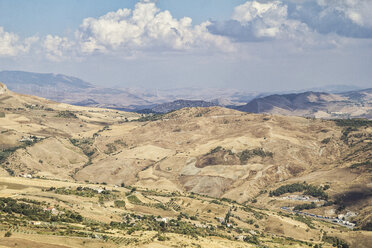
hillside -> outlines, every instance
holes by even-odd
[[[301,116],[321,118],[372,118],[372,98],[371,89],[367,89],[365,90],[354,91],[343,93],[334,94],[319,92],[310,92],[287,94],[277,94],[255,99],[249,102],[248,104],[234,108],[241,111],[255,113],[266,113],[296,116]]]
[[[32,240],[35,246],[57,244],[63,247],[148,247],[195,246],[206,247],[211,243],[216,247],[251,247],[259,243],[268,247],[297,247],[322,244],[324,248],[343,240],[353,247],[368,247],[372,237],[369,231],[372,214],[371,156],[372,122],[365,120],[330,120],[245,113],[220,107],[186,108],[166,114],[144,115],[104,109],[81,107],[58,103],[36,97],[13,93],[0,84],[0,183],[0,201],[10,202],[7,197],[17,200],[17,204],[52,206],[64,213],[60,215],[46,214],[42,219],[16,212],[12,216],[0,209],[4,234],[10,227],[13,237],[0,239],[0,247]],[[341,215],[350,223],[356,223],[355,231],[350,231],[353,225],[331,222]],[[50,235],[51,222],[60,235]],[[107,194],[102,194],[101,188],[106,188]],[[41,213],[48,211],[32,207]],[[294,209],[301,209],[297,215]],[[166,217],[167,223],[161,224]]]

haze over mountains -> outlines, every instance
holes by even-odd
[[[182,99],[187,100],[195,100],[212,101],[223,105],[236,104],[243,104],[257,96],[257,92],[247,93],[234,89],[227,90],[223,89],[180,88],[180,89],[157,90],[145,89],[123,88],[108,88],[98,87],[77,78],[58,74],[46,74],[17,71],[2,71],[0,74],[0,82],[4,83],[12,90],[19,93],[35,95],[60,102],[78,105],[83,105],[99,107],[119,108],[131,110],[144,109],[155,105],[174,101]]]
[[[99,87],[77,78],[58,74],[46,74],[17,71],[1,71],[0,76],[0,82],[6,83],[10,89],[16,92],[35,95],[56,101],[82,106],[101,107],[118,109],[143,113],[163,113],[187,107],[200,107],[223,106],[246,112],[275,114],[324,118],[372,118],[372,89],[358,89],[352,86],[329,86],[322,88],[313,88],[312,91],[275,94],[243,91],[234,89],[213,89],[191,88],[160,90],[125,88],[109,88]],[[318,93],[314,90],[324,90]]]

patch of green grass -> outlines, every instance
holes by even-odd
[[[305,223],[309,228],[314,229],[315,229],[315,227],[311,219],[307,217],[297,214],[294,219],[301,222]]]
[[[120,208],[124,208],[125,206],[125,201],[119,200],[118,200],[114,201],[114,203],[115,207]]]
[[[133,195],[129,195],[127,198],[130,203],[137,205],[142,205],[143,203],[143,202],[139,200],[137,196]]]

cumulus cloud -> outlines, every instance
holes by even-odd
[[[335,38],[331,34],[336,34],[342,37],[365,38],[372,38],[372,1],[368,0],[321,0],[313,1],[305,0],[301,1],[287,0],[277,0],[273,1],[249,1],[235,8],[230,20],[223,22],[215,22],[207,28],[214,34],[230,37],[239,42],[256,41],[260,41],[274,39],[288,39],[296,41],[304,42],[312,45],[324,43],[335,43]]]
[[[372,38],[372,1],[368,0],[318,0],[316,1],[311,1],[299,4],[297,3],[289,3],[289,18],[298,20],[306,24],[311,28],[322,34],[327,34],[334,33],[344,37],[361,38]]]
[[[220,50],[229,50],[233,49],[231,44],[228,38],[213,34],[208,31],[209,22],[205,22],[198,25],[192,25],[192,19],[187,17],[178,20],[172,16],[169,11],[160,11],[153,1],[141,1],[135,5],[134,10],[126,9],[120,9],[115,12],[111,12],[98,18],[88,18],[84,20],[76,34],[77,39],[83,53],[92,53],[96,52],[103,53],[113,51],[118,51],[130,53],[134,51],[153,50],[159,51],[164,50],[172,50],[181,51],[196,49],[216,48]]]
[[[75,44],[74,42],[69,40],[65,37],[61,37],[57,36],[47,35],[45,39],[44,38],[43,46],[45,50],[46,56],[49,60],[56,61],[60,61],[66,59],[71,52],[72,52]]]
[[[331,10],[337,11],[344,14],[346,18],[350,19],[354,23],[358,25],[372,28],[372,1],[368,0],[326,0],[328,1],[322,0],[317,0],[318,5],[322,7],[326,10]]]
[[[274,39],[282,39],[286,38],[295,39],[310,39],[312,32],[307,25],[297,20],[288,19],[288,6],[280,1],[263,2],[253,1],[249,1],[236,7],[230,21],[224,22],[216,22],[208,28],[212,33],[222,35],[224,34],[231,37],[237,41],[243,42],[246,41],[258,41]]]
[[[4,31],[4,28],[0,26],[0,57],[10,57],[18,55],[22,53],[25,53],[29,51],[32,44],[36,42],[39,39],[36,37],[29,37],[21,41],[18,35],[8,32]]]

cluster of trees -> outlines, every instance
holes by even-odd
[[[163,119],[164,115],[165,114],[149,114],[151,115],[143,116],[135,120],[136,121],[140,122],[155,121]]]
[[[218,233],[213,226],[204,228],[194,226],[193,224],[183,221],[182,222],[182,217],[177,219],[171,219],[166,223],[158,220],[160,216],[156,217],[152,215],[137,216],[133,214],[129,214],[124,217],[125,222],[111,222],[110,225],[113,228],[128,230],[127,234],[131,234],[136,231],[141,231],[146,230],[153,231],[157,231],[161,233],[175,233],[190,236],[197,238],[199,236],[203,237],[211,235],[216,236],[222,236],[222,234]],[[194,219],[191,215],[188,219]]]
[[[363,119],[336,119],[338,120],[334,120],[338,126],[358,127],[367,126],[372,126],[372,122],[371,120]]]
[[[363,225],[361,229],[364,230],[368,231],[372,231],[372,222],[368,222],[364,225]]]
[[[24,202],[21,200],[17,200],[10,198],[0,198],[0,212],[13,215],[14,214],[18,214],[28,219],[37,221],[54,222],[67,222],[74,223],[83,221],[83,217],[79,214],[68,210],[61,212],[57,215],[53,215],[50,211],[45,211],[41,206],[41,202],[34,203],[35,201]]]
[[[296,211],[300,211],[305,209],[309,210],[307,209],[313,209],[317,207],[315,203],[313,202],[310,204],[303,204],[295,206],[294,209]]]
[[[258,156],[263,158],[266,157],[272,157],[273,155],[273,153],[271,152],[266,152],[261,148],[254,148],[256,149],[249,150],[245,150],[239,153],[238,156],[240,160],[241,164],[245,164],[251,157]]]
[[[328,200],[328,194],[324,191],[328,189],[329,189],[329,185],[325,185],[324,187],[318,187],[304,183],[296,183],[292,184],[286,185],[280,187],[273,191],[270,191],[269,195],[270,197],[274,196],[278,196],[282,195],[286,193],[303,192],[303,194],[308,195],[319,198],[324,200]]]
[[[180,212],[181,213],[177,216],[177,220],[179,220],[179,221],[183,218],[193,220],[197,220],[197,216],[190,216],[190,215],[186,213]]]
[[[77,118],[76,114],[68,110],[64,111],[62,111],[58,112],[57,116],[55,117],[68,118],[75,118],[75,119]]]
[[[75,195],[85,197],[95,197],[95,196],[100,193],[95,189],[94,189],[87,187],[82,187],[80,186],[75,189],[67,188],[63,187],[59,188],[51,187],[48,189],[45,190],[48,191],[52,191],[57,194],[70,195]],[[111,192],[107,190],[103,190],[100,194],[107,195],[111,194]]]
[[[332,246],[339,248],[349,248],[349,244],[347,243],[343,240],[336,237],[333,237],[325,235],[323,237],[323,241],[328,243],[332,244]]]
[[[75,146],[79,147],[88,158],[89,156],[89,160],[95,154],[96,150],[97,149],[93,147],[94,138],[84,138],[82,139],[70,139],[70,142]]]

